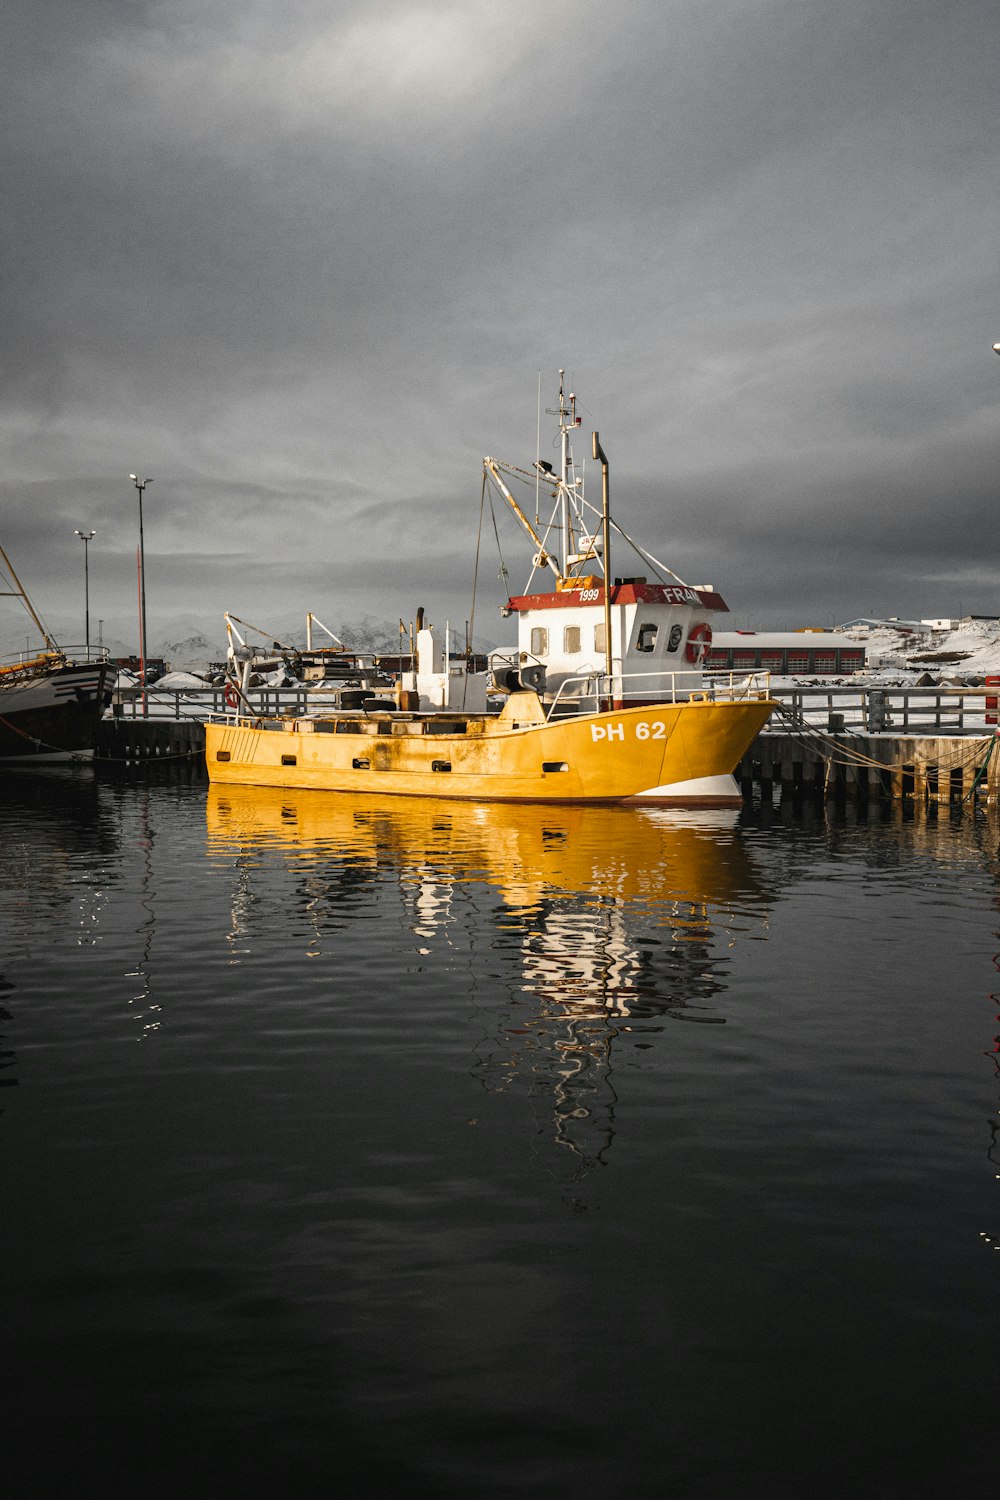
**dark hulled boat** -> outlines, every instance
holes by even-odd
[[[93,756],[99,722],[107,700],[107,680],[110,668],[104,653],[74,658],[58,646],[29,599],[5,551],[0,546],[0,592],[21,602],[45,643],[36,654],[0,663],[0,761],[59,761]]]

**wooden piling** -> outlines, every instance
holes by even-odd
[[[190,761],[204,756],[205,742],[204,723],[190,719],[180,721],[124,718],[103,719],[99,727],[95,751],[95,760],[123,764],[133,764],[155,762],[166,764],[172,761]]]
[[[734,773],[746,798],[758,789],[763,800],[769,800],[777,783],[782,797],[812,795],[820,798],[862,800],[881,797],[901,798],[947,805],[970,800],[973,792],[991,802],[1000,801],[1000,745],[990,758],[988,776],[976,787],[976,777],[987,755],[985,744],[977,755],[975,736],[873,734],[841,731],[821,739],[799,731],[764,730],[749,748]]]

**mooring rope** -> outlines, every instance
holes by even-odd
[[[779,703],[774,715],[786,723],[799,743],[805,747],[810,740],[831,748],[824,758],[846,767],[863,766],[885,770],[900,770],[910,762],[880,760],[853,748],[811,724],[799,714]],[[988,758],[995,740],[994,735],[973,740],[963,752],[953,758],[935,763],[942,770],[963,769],[977,762],[985,753]]]
[[[997,739],[995,735],[991,740],[982,765],[978,768],[971,788],[962,800],[963,804],[973,798],[979,785],[987,773],[991,758],[996,751]]]
[[[804,749],[817,749],[825,768],[824,789],[828,786],[834,767],[875,769],[880,773],[904,773],[912,761],[879,760],[847,745],[810,723],[800,714],[779,703],[774,715],[784,722],[793,739]],[[997,742],[995,734],[976,739],[961,748],[960,754],[945,760],[922,764],[925,774],[931,771],[949,776],[955,770],[966,771],[970,766],[978,765],[972,787],[963,799],[963,803],[971,799],[987,773]]]
[[[39,738],[29,734],[0,714],[0,723],[7,728],[27,741],[38,749],[43,749],[59,753],[73,754],[73,751],[65,751],[65,747],[50,744]]]

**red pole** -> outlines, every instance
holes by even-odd
[[[142,606],[142,567],[141,550],[137,547],[137,574],[139,605],[139,631],[140,653],[140,666],[142,693],[143,717],[146,717],[147,710],[146,693],[146,645],[144,635]]]

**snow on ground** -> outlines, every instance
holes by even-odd
[[[822,726],[835,709],[842,718],[842,728],[853,730],[981,735],[994,733],[987,697],[993,689],[982,690],[986,678],[995,676],[1000,684],[1000,621],[965,619],[948,628],[918,631],[888,624],[842,628],[839,633],[865,645],[867,669],[840,677],[829,675],[770,676],[770,688],[776,699],[790,701],[809,723]],[[874,688],[911,690],[889,697],[886,706],[888,717],[876,725],[866,704],[867,690]],[[827,689],[840,690],[831,697]]]
[[[857,683],[861,676],[868,681],[903,686],[913,685],[926,679],[969,686],[978,685],[986,675],[1000,675],[1000,619],[964,619],[951,628],[920,631],[889,625],[847,628],[840,632],[865,646],[867,667],[865,673],[838,680]]]
[[[172,671],[159,678],[154,686],[154,690],[170,690],[199,689],[204,690],[208,685],[204,677],[187,671]]]

